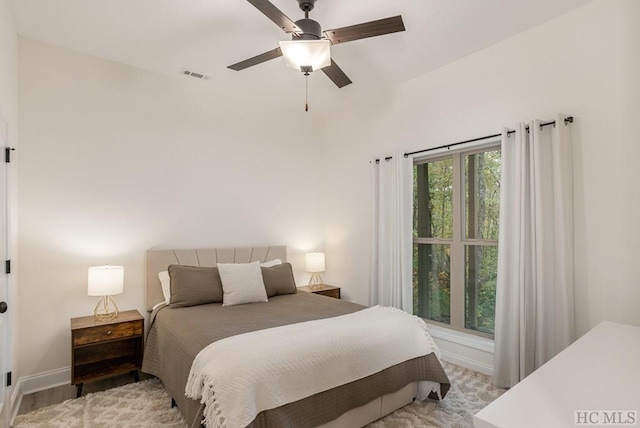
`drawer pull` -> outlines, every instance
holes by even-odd
[[[112,333],[112,332],[110,329],[108,332],[107,330],[107,335],[111,335]]]

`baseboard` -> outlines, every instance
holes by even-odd
[[[21,377],[18,381],[22,394],[28,394],[56,387],[58,386],[70,384],[71,374],[71,367],[66,367],[45,372],[30,376]]]
[[[57,369],[29,376],[20,377],[15,386],[11,398],[11,426],[17,415],[24,395],[33,393],[64,385],[70,384],[71,372],[70,366],[65,368]]]
[[[441,351],[442,360],[449,362],[453,364],[479,372],[493,377],[493,366],[456,354],[444,351]]]

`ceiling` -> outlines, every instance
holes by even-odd
[[[275,48],[280,40],[287,40],[288,36],[245,0],[10,0],[18,34],[55,45],[181,79],[194,79],[181,74],[186,69],[209,75],[210,79],[197,82],[224,96],[238,96],[245,100],[268,100],[276,105],[303,108],[305,80],[302,74],[285,66],[282,57],[239,72],[227,69],[228,65]],[[310,111],[329,111],[360,98],[430,71],[517,34],[587,3],[592,0],[403,0],[318,0],[310,17],[320,22],[325,30],[402,14],[407,31],[338,45],[332,48],[332,57],[354,83],[339,90],[323,73],[314,73],[309,79]],[[273,4],[294,21],[303,17],[296,0],[272,0]]]

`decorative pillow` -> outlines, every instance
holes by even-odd
[[[178,265],[170,265],[168,268],[168,273],[170,277],[170,306],[174,308],[198,305],[210,303],[219,303],[223,301],[223,291],[220,276],[216,267],[201,267]]]
[[[222,284],[223,294],[223,302],[222,306],[228,306],[256,302],[267,302],[268,298],[263,280],[260,264],[258,261],[252,263],[230,264],[217,264]]]
[[[270,267],[282,264],[282,260],[280,259],[272,259],[274,260],[267,261],[263,263],[261,263],[261,267]]]
[[[158,276],[161,283],[163,295],[165,299],[166,304],[170,304],[170,298],[171,294],[170,289],[170,277],[168,271],[163,271],[158,273]]]
[[[292,267],[290,263],[284,263],[270,267],[261,266],[263,280],[268,298],[279,295],[292,294],[297,293],[297,288],[292,270]]]

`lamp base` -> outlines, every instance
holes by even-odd
[[[310,289],[314,290],[322,288],[324,284],[323,285],[323,280],[319,272],[313,272],[308,284]]]
[[[112,320],[118,318],[118,309],[115,302],[111,296],[102,296],[98,302],[94,310],[94,320],[98,322],[103,322]]]

